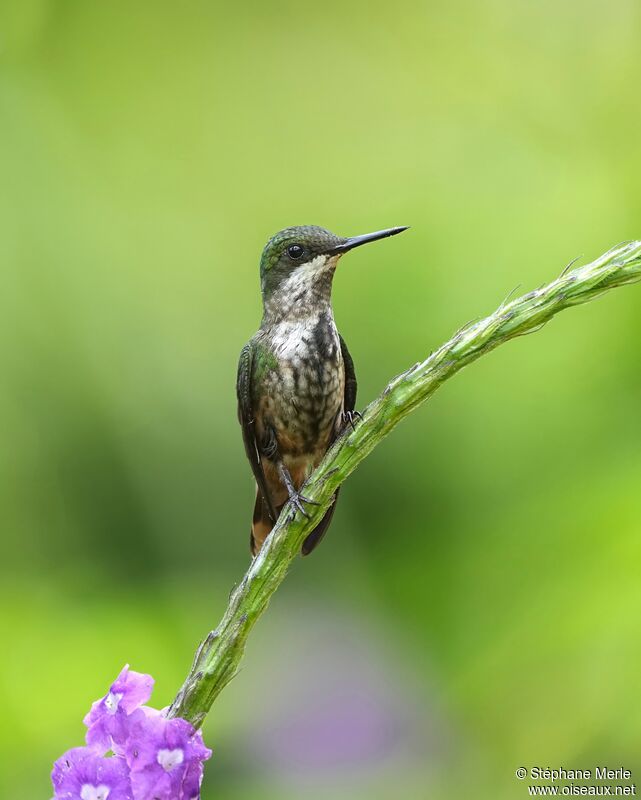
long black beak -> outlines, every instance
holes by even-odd
[[[330,254],[341,254],[367,243],[395,235],[407,230],[409,226],[400,226],[387,229],[345,239],[342,243],[333,249]]]

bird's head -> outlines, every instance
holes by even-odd
[[[339,258],[348,251],[363,244],[397,234],[407,229],[406,227],[397,227],[359,236],[343,238],[319,226],[300,226],[284,229],[272,236],[263,250],[260,266],[261,286],[264,300],[267,301],[275,295],[288,295],[308,291],[316,284],[326,284],[331,287],[331,279]]]

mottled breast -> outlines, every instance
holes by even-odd
[[[276,323],[258,334],[258,345],[262,355],[260,374],[255,376],[259,391],[254,394],[257,432],[267,446],[270,428],[275,432],[280,453],[291,457],[323,455],[332,440],[338,415],[343,410],[344,390],[344,368],[339,339],[331,311],[322,311],[315,315]]]

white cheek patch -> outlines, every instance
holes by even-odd
[[[308,289],[311,285],[315,276],[323,273],[332,260],[328,255],[319,255],[310,261],[294,269],[291,274],[282,285],[281,291],[288,296],[294,295]]]
[[[339,259],[339,255],[319,255],[307,262],[294,267],[264,302],[266,318],[272,325],[296,318],[300,319],[317,316],[321,307],[331,315],[331,276]],[[311,321],[307,318],[305,324],[309,326]]]

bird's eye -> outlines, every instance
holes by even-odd
[[[287,252],[290,258],[294,260],[299,260],[303,255],[304,251],[303,247],[297,244],[293,244],[287,248]]]

